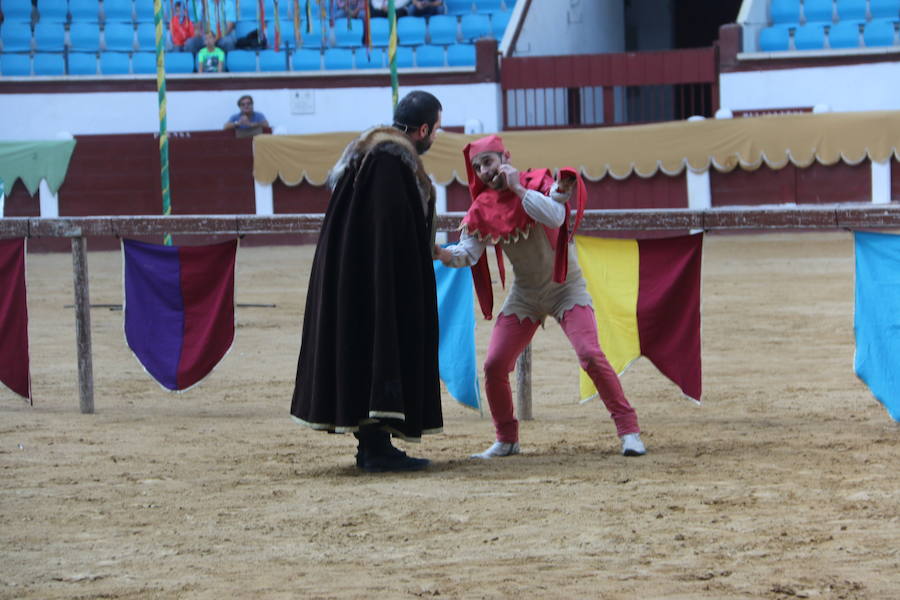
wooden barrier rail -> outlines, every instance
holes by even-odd
[[[72,247],[80,408],[82,413],[94,413],[87,249],[86,238],[94,236],[138,236],[171,234],[224,234],[229,235],[291,233],[316,233],[320,230],[324,214],[294,214],[270,216],[235,215],[225,216],[119,216],[52,218],[0,218],[0,238],[72,238]],[[769,231],[786,230],[883,229],[900,227],[900,204],[877,204],[818,205],[798,208],[773,207],[690,209],[587,210],[579,230],[587,232],[659,230],[683,231],[690,230],[748,230]],[[531,418],[530,348],[526,348],[517,363],[517,409],[521,419]],[[437,228],[441,231],[455,231],[459,226],[463,213],[450,213],[437,216]]]

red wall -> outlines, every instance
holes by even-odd
[[[162,212],[158,138],[150,134],[78,136],[65,181],[59,190],[59,216],[131,215],[158,214]],[[170,183],[173,214],[254,214],[255,208],[252,138],[236,139],[231,132],[207,131],[190,133],[169,139]],[[754,171],[736,169],[729,173],[709,171],[713,206],[755,205],[788,203],[807,204],[868,202],[872,196],[869,161],[853,166],[840,163],[828,167],[815,163],[804,170],[791,165],[777,171],[764,166]],[[586,181],[589,209],[686,208],[688,204],[685,174],[674,177],[659,173],[646,179],[635,176],[620,181],[608,176],[597,182]],[[278,180],[272,185],[275,214],[324,213],[330,196],[329,189],[304,182],[290,187]],[[39,216],[39,197],[30,197],[21,182],[16,183],[5,199],[5,216]],[[470,204],[467,186],[453,181],[447,188],[447,209],[452,212],[464,212]],[[246,236],[244,244],[314,243],[316,235]],[[70,241],[58,239],[32,239],[28,246],[33,250],[69,250]],[[900,162],[892,160],[892,200],[900,200]],[[119,240],[111,238],[91,238],[90,249],[117,249]],[[215,237],[180,236],[175,243],[197,244],[212,241]],[[654,237],[676,232],[621,232],[603,235]]]
[[[870,163],[865,161],[854,167],[841,162],[827,167],[816,162],[803,170],[790,164],[779,170],[774,170],[764,165],[754,171],[748,171],[738,168],[729,173],[722,173],[713,169],[709,172],[713,206],[733,206],[775,204],[794,202],[798,204],[821,204],[851,202],[869,202],[871,198],[871,176]]]

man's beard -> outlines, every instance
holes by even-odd
[[[425,154],[430,148],[432,145],[433,141],[430,136],[414,141],[414,146],[418,154],[421,155]]]

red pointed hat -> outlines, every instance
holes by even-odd
[[[472,167],[471,162],[472,158],[484,152],[497,152],[509,158],[509,153],[505,147],[501,137],[495,134],[493,134],[474,141],[466,145],[463,150],[466,166],[467,177],[471,198],[474,199],[486,188],[485,184],[476,176]]]

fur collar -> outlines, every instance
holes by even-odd
[[[327,182],[332,191],[348,170],[358,175],[364,162],[374,150],[391,153],[399,157],[415,175],[429,236],[433,245],[435,234],[435,213],[436,193],[432,182],[412,141],[404,134],[395,128],[388,126],[378,126],[365,131],[347,145],[341,157],[330,171]]]
[[[416,174],[419,181],[420,194],[426,199],[431,195],[431,184],[420,158],[416,151],[414,146],[407,136],[395,128],[387,126],[378,126],[365,131],[347,145],[341,157],[330,171],[328,177],[328,185],[333,190],[348,168],[357,172],[367,156],[376,148],[396,155]],[[422,184],[427,180],[427,186]]]

